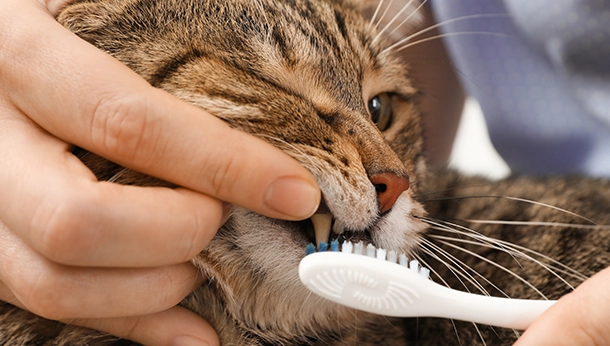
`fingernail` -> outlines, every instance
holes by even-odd
[[[182,335],[184,336],[179,336],[173,339],[171,345],[172,346],[209,346],[209,343],[207,341],[188,335]]]
[[[297,219],[303,219],[312,215],[318,207],[321,196],[320,191],[318,187],[305,180],[294,177],[283,177],[272,183],[267,190],[264,199],[266,206],[275,211]]]

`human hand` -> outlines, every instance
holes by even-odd
[[[610,268],[607,268],[586,281],[569,294],[563,297],[534,322],[517,342],[515,346],[524,346],[533,345],[537,346],[548,345],[558,346],[563,345],[606,345],[610,339],[610,295],[607,288],[610,284]]]
[[[198,317],[175,305],[204,280],[189,261],[208,243],[226,217],[223,200],[272,217],[295,220],[309,217],[319,205],[320,193],[312,176],[294,160],[263,141],[231,129],[222,121],[151,86],[122,64],[78,38],[56,22],[53,16],[67,0],[0,0],[0,163],[0,294],[1,299],[50,319],[64,320],[146,344],[169,344],[181,335],[192,335],[213,344],[219,343],[211,327]],[[99,181],[71,152],[72,143],[127,167],[182,186],[177,189],[125,186]]]

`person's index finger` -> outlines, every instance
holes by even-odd
[[[205,112],[149,85],[145,80],[113,58],[80,39],[57,23],[44,11],[27,9],[27,16],[14,16],[25,30],[15,31],[21,36],[12,41],[27,44],[7,46],[13,58],[2,83],[16,105],[42,127],[56,136],[130,168],[192,189],[272,217],[298,219],[310,216],[316,209],[320,199],[320,193],[313,177],[295,161],[278,149],[254,137],[229,128],[225,123]],[[21,7],[26,11],[25,1]]]

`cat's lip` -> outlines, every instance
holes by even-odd
[[[320,203],[317,210],[315,211],[314,215],[317,214],[331,214],[330,210],[325,200],[325,198],[323,194],[322,195],[322,199],[321,197]]]

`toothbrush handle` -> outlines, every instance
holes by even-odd
[[[515,299],[485,296],[463,292],[446,288],[439,285],[433,289],[438,290],[454,291],[449,294],[437,293],[432,298],[436,300],[436,311],[429,311],[429,316],[442,317],[462,320],[502,327],[523,330],[528,328],[535,319],[556,302],[555,300],[533,300]]]
[[[463,292],[442,286],[422,276],[417,268],[409,268],[393,263],[365,256],[334,252],[322,252],[307,256],[300,262],[299,273],[302,282],[313,292],[327,299],[346,306],[365,311],[382,315],[400,317],[435,317],[456,319],[507,328],[526,329],[533,321],[556,301],[542,300],[527,300],[493,297]]]

